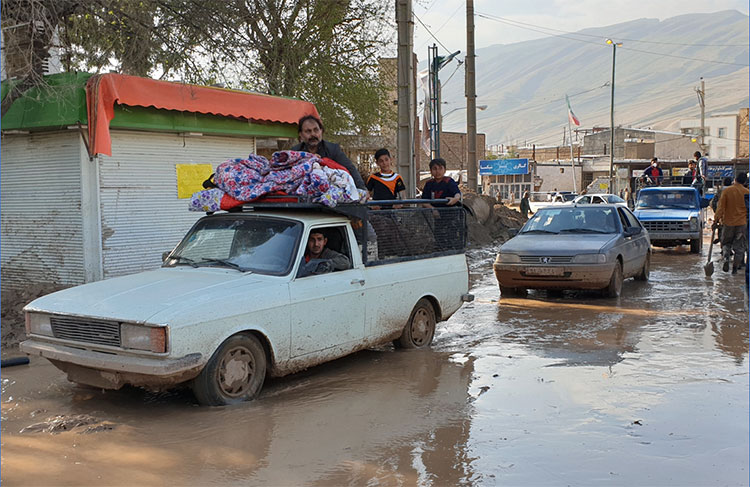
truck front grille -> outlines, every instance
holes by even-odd
[[[50,321],[54,337],[67,340],[118,347],[121,345],[120,330],[120,324],[117,322],[78,317],[51,316]]]
[[[680,221],[660,221],[641,221],[644,227],[650,232],[660,233],[663,232],[681,232],[685,231],[684,226],[684,222]]]

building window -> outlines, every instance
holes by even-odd
[[[726,131],[727,131],[726,127],[721,127],[719,128],[718,129],[718,137],[723,138],[727,137],[726,136]]]

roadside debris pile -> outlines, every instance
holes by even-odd
[[[463,192],[463,204],[471,210],[468,220],[469,243],[470,247],[484,246],[494,243],[502,243],[510,238],[509,229],[519,229],[525,222],[523,216],[517,211],[497,203],[495,199],[486,195],[480,195],[470,192]]]

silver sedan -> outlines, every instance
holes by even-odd
[[[517,235],[508,241],[501,247],[494,264],[494,270],[502,294],[525,294],[526,289],[587,289],[602,290],[608,297],[618,297],[621,292],[623,279],[633,277],[638,280],[648,280],[651,250],[648,233],[633,214],[624,206],[609,204],[552,206],[541,209],[530,218]]]

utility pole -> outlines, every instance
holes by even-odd
[[[611,39],[606,39],[607,44],[611,44],[613,48],[612,55],[612,68],[611,91],[611,96],[610,125],[611,130],[610,147],[610,157],[609,180],[609,190],[610,194],[616,194],[616,190],[614,186],[614,163],[615,141],[614,110],[615,80],[615,68],[616,48],[623,45],[620,43],[616,42]]]
[[[701,83],[700,89],[696,88],[695,90],[697,94],[701,111],[700,122],[700,130],[699,143],[701,154],[706,157],[705,132],[705,83],[704,78],[700,77]]]
[[[467,104],[467,179],[468,189],[477,193],[477,148],[476,103],[475,58],[474,19],[474,11],[473,0],[466,0],[467,53],[465,59],[465,74],[466,84],[465,89]]]
[[[404,180],[408,198],[414,198],[416,194],[415,190],[417,182],[415,171],[413,134],[414,130],[413,108],[414,78],[412,59],[413,38],[412,0],[396,0],[396,15],[398,34],[397,69],[398,87],[398,122],[397,143],[398,153],[397,157],[398,169]]]
[[[439,56],[437,53],[437,45],[433,44],[433,47],[428,47],[429,84],[429,105],[431,140],[431,158],[440,158],[440,138],[442,122],[439,71],[441,69],[456,56],[460,53],[460,50],[453,53],[447,56]]]

